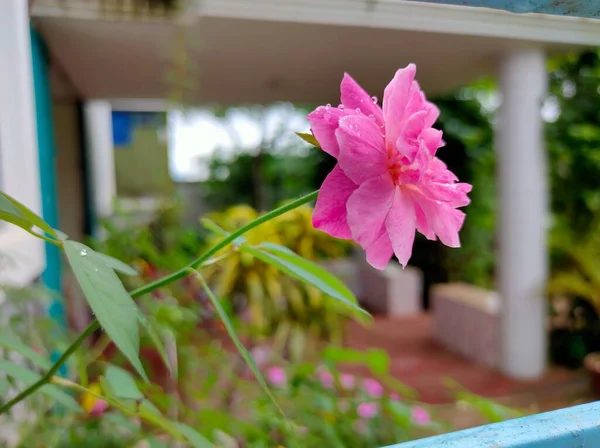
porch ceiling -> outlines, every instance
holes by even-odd
[[[480,76],[494,73],[496,56],[520,46],[543,45],[551,52],[590,45],[600,45],[600,21],[536,15],[522,16],[479,8],[469,8],[412,3],[395,0],[368,1],[350,0],[205,0],[201,9],[187,13],[188,25],[184,28],[173,20],[139,19],[124,20],[122,16],[101,15],[91,9],[57,9],[50,0],[40,0],[33,9],[34,23],[48,43],[51,54],[81,96],[88,98],[166,98],[174,85],[168,81],[169,74],[184,67],[176,58],[183,30],[189,53],[187,82],[194,86],[187,98],[193,101],[233,103],[287,100],[299,102],[338,102],[338,83],[344,71],[350,72],[370,93],[379,94],[396,69],[411,62],[417,63],[419,81],[429,93],[438,93],[464,84]]]

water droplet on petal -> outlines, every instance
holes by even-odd
[[[344,105],[342,104],[341,103],[338,107],[339,110],[344,110]]]
[[[367,116],[371,119],[375,119],[375,118],[374,114],[369,114],[369,116]]]
[[[325,108],[328,112],[331,108],[331,104],[328,103],[325,107]]]
[[[88,253],[87,249],[82,249],[80,252],[80,256],[84,257],[84,255],[85,257]]]
[[[378,97],[376,96],[372,96],[371,99],[373,102],[374,103],[376,104],[378,101]]]
[[[361,112],[360,108],[356,108],[355,110],[358,114],[359,113]]]

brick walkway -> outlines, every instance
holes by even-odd
[[[450,352],[437,343],[431,336],[431,319],[427,314],[404,318],[375,317],[375,322],[369,329],[353,323],[347,328],[346,345],[355,349],[383,348],[389,353],[391,360],[391,372],[394,377],[417,390],[422,401],[432,404],[441,404],[453,402],[453,398],[444,382],[445,378],[450,378],[476,394],[495,398],[502,397],[502,402],[523,408],[534,408],[538,410],[548,410],[583,401],[589,401],[588,393],[589,387],[585,374],[560,368],[551,368],[542,379],[532,382],[524,382],[511,380],[500,373],[484,366],[471,363],[459,355]]]

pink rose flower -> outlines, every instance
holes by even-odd
[[[267,369],[267,379],[272,385],[276,387],[280,387],[284,386],[287,382],[287,378],[285,370],[281,367],[275,366]]]
[[[373,379],[367,378],[363,380],[363,387],[366,392],[371,396],[375,398],[379,398],[383,395],[384,389],[382,385],[377,381]]]
[[[417,424],[418,425],[426,425],[430,423],[431,419],[429,414],[425,409],[421,407],[416,406],[412,408],[411,413],[412,418],[413,422]]]
[[[438,239],[449,247],[460,247],[459,233],[466,215],[456,208],[468,205],[471,185],[457,182],[457,178],[435,154],[444,144],[441,131],[431,128],[439,115],[437,107],[428,101],[415,80],[416,66],[412,64],[399,70],[384,91],[383,109],[346,73],[341,83],[341,106],[320,106],[308,115],[312,131],[322,149],[337,159],[337,164],[325,180],[319,192],[313,215],[313,227],[338,238],[355,240],[366,252],[367,261],[376,268],[384,269],[394,253],[403,267],[410,259],[416,230],[432,241]]]
[[[378,412],[378,404],[373,402],[367,402],[359,404],[357,408],[357,412],[360,417],[364,419],[370,419],[376,416]]]

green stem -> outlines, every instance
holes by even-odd
[[[126,404],[114,399],[95,392],[79,384],[63,378],[57,377],[51,377],[50,383],[83,393],[87,393],[93,396],[94,398],[105,401],[111,406],[116,409],[118,409],[126,415],[139,418],[159,427],[178,440],[184,440],[185,438],[181,432],[167,422],[143,411],[137,412],[133,410]]]
[[[182,278],[187,276],[218,252],[225,247],[247,232],[270,220],[316,199],[318,191],[311,193],[272,211],[243,226],[223,239],[204,253],[198,258],[187,266],[163,278],[132,291],[130,295],[134,298],[153,291]],[[6,412],[19,402],[23,400],[49,382],[58,370],[79,347],[99,326],[98,320],[94,320],[89,325],[67,349],[46,373],[42,378],[24,390],[11,400],[0,407],[0,415]]]
[[[318,190],[311,193],[272,211],[243,226],[230,234],[203,254],[198,258],[187,266],[163,278],[139,288],[131,292],[131,296],[135,298],[139,296],[153,291],[168,284],[187,276],[191,273],[190,269],[195,270],[204,262],[228,245],[244,234],[258,226],[289,211],[297,208],[317,198]]]
[[[0,415],[10,410],[13,406],[27,397],[49,382],[62,365],[95,330],[99,328],[99,324],[97,320],[93,320],[90,324],[67,349],[46,373],[40,379],[24,390],[12,399],[0,407]]]

